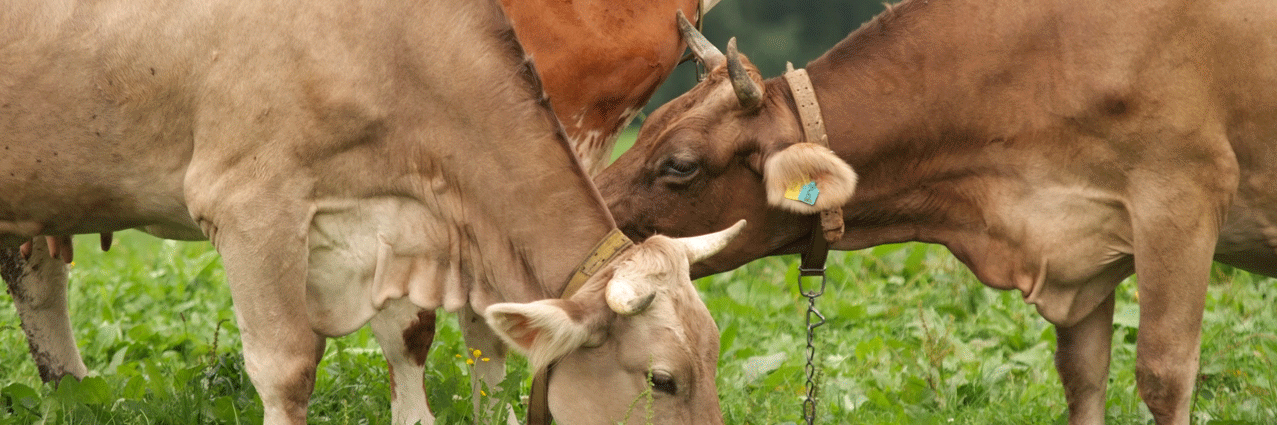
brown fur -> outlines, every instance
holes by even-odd
[[[1140,328],[1137,369],[1140,392],[1158,424],[1186,424],[1197,361],[1202,306],[1212,258],[1257,273],[1277,277],[1277,90],[1270,82],[1277,78],[1277,6],[1264,0],[1115,2],[1103,0],[908,0],[888,9],[807,67],[827,125],[831,148],[859,175],[855,192],[844,206],[846,234],[834,247],[847,250],[911,240],[944,244],[989,287],[1019,290],[1057,330],[1059,350],[1056,358],[1074,425],[1103,423],[1114,287],[1133,272],[1139,275]],[[798,252],[813,231],[811,221],[766,202],[766,178],[751,171],[770,153],[802,140],[792,101],[784,97],[781,78],[768,79],[764,107],[756,111],[739,110],[719,69],[709,79],[651,115],[634,147],[597,178],[620,227],[633,236],[699,234],[746,217],[752,224],[735,243],[691,272],[696,276],[727,270],[762,256]],[[656,167],[673,156],[707,165],[693,179],[662,178]]]

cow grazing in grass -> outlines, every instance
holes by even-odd
[[[628,125],[678,63],[686,47],[674,20],[677,12],[683,12],[699,25],[699,18],[719,0],[576,0],[572,1],[544,0],[501,0],[513,23],[520,41],[535,60],[547,93],[567,133],[570,144],[590,175],[599,174],[607,164],[620,131]]]
[[[607,209],[572,152],[542,92],[539,80],[496,1],[213,1],[189,2],[12,2],[0,16],[0,245],[8,254],[1,268],[11,283],[45,279],[55,288],[19,284],[10,287],[29,330],[70,338],[65,319],[65,268],[38,242],[25,265],[15,248],[38,235],[63,236],[138,228],[169,239],[210,239],[223,258],[241,331],[246,368],[265,406],[266,424],[303,423],[325,337],[347,334],[370,323],[391,367],[394,423],[432,422],[421,380],[437,307],[460,312],[467,344],[493,356],[477,373],[491,385],[500,382],[501,338],[528,354],[535,367],[560,359],[549,379],[550,408],[562,424],[620,421],[638,398],[659,423],[721,423],[714,384],[718,345],[716,327],[686,276],[688,264],[719,249],[733,231],[690,241],[662,238],[626,248]],[[79,361],[73,347],[44,345],[33,337],[32,354]]]
[[[502,5],[524,47],[535,60],[546,92],[565,127],[570,146],[590,176],[601,171],[611,153],[620,130],[626,126],[679,61],[684,45],[674,17],[680,11],[697,20],[715,4],[717,0],[672,0],[637,2],[602,0],[566,2],[531,0],[503,0]],[[36,363],[44,381],[56,381],[66,374],[82,378],[87,372],[72,336],[65,297],[66,279],[65,267],[48,259],[49,264],[40,265],[50,257],[70,263],[73,255],[70,236],[45,236],[47,250],[34,250],[30,241],[21,246],[22,259],[11,253],[0,251],[0,264],[8,264],[8,273],[1,273],[13,292],[29,294],[17,303]],[[103,250],[110,248],[112,233],[101,234]],[[24,264],[38,273],[21,273]]]
[[[1264,0],[1186,1],[908,0],[890,8],[806,67],[831,148],[808,142],[789,78],[762,79],[754,67],[730,46],[725,56],[702,41],[700,50],[713,71],[703,83],[654,112],[645,123],[636,145],[596,179],[618,223],[630,236],[699,234],[745,217],[752,223],[731,245],[693,270],[694,277],[727,270],[763,256],[799,252],[816,232],[813,214],[841,206],[846,233],[832,246],[845,251],[908,240],[944,244],[989,287],[1019,290],[1058,331],[1056,365],[1063,382],[1071,424],[1103,423],[1116,285],[1134,272],[1139,276],[1138,391],[1159,424],[1187,424],[1198,363],[1201,319],[1212,259],[1260,274],[1277,277],[1277,3]],[[812,205],[785,197],[785,191],[813,181],[820,192]]]

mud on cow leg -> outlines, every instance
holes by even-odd
[[[71,329],[66,291],[68,283],[66,263],[52,257],[46,244],[38,238],[29,246],[28,259],[16,248],[0,250],[0,272],[12,297],[28,341],[30,352],[35,362],[42,380],[46,382],[56,382],[68,375],[81,379],[87,374],[87,369],[82,360]]]
[[[436,315],[434,311],[421,309],[405,300],[390,300],[370,321],[371,328],[378,341],[389,368],[391,395],[392,424],[403,425],[418,423],[429,425],[434,423],[434,418],[429,409],[424,383],[424,373],[427,356],[434,337]]]

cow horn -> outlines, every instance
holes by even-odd
[[[649,282],[643,279],[636,280],[628,277],[616,276],[609,282],[605,292],[605,298],[608,305],[614,312],[623,315],[631,315],[639,313],[647,309],[654,300],[656,293],[656,288]]]
[[[706,70],[712,70],[724,62],[724,54],[715,47],[688,21],[680,9],[677,13],[678,25],[683,38],[695,57],[704,64]]]
[[[742,219],[727,229],[717,232],[699,236],[674,239],[680,242],[686,247],[689,260],[690,263],[696,263],[705,259],[719,252],[733,239],[738,235],[745,225],[746,221]]]
[[[758,84],[752,79],[742,63],[742,56],[737,49],[735,36],[728,41],[726,58],[728,70],[731,81],[742,107],[747,110],[751,110],[757,108],[761,103],[762,91]]]

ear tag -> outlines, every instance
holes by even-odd
[[[790,187],[785,191],[784,196],[785,198],[805,203],[809,205],[814,205],[819,195],[819,190],[815,181],[810,181],[805,184],[796,184]]]

